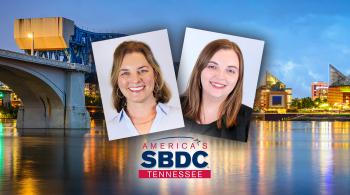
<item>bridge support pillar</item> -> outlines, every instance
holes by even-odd
[[[65,128],[90,128],[90,117],[88,112],[85,106],[85,97],[84,92],[85,80],[84,73],[80,72],[71,72],[67,72],[66,77],[66,98],[64,116],[65,114]]]

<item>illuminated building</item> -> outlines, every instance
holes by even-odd
[[[342,106],[349,105],[350,103],[350,76],[346,76],[338,70],[333,66],[329,64],[329,82],[330,84],[328,90],[328,101],[329,105],[334,106]]]
[[[256,109],[263,111],[275,111],[279,113],[284,113],[288,108],[289,110],[292,100],[292,90],[291,88],[287,88],[285,84],[282,82],[276,77],[270,73],[266,72],[265,78],[262,84],[258,87],[255,100],[254,107]]]
[[[11,102],[11,96],[12,90],[9,89],[6,85],[2,84],[0,84],[0,107],[4,107],[8,108],[10,106]]]
[[[328,84],[326,82],[322,82],[318,81],[320,82],[313,82],[311,85],[311,96],[312,100],[316,100],[314,99],[318,98],[322,100],[327,99],[328,89]]]
[[[17,107],[21,105],[21,101],[18,97],[8,86],[1,82],[0,83],[0,107],[4,107],[8,108],[10,105],[10,103],[12,107]]]
[[[99,96],[100,96],[99,87],[98,89],[98,84],[90,83],[85,83],[84,92],[84,93],[86,96],[90,96],[95,98]]]
[[[19,48],[29,54],[33,49],[33,54],[40,57],[72,63],[76,63],[91,66],[93,73],[95,70],[91,42],[105,40],[125,36],[125,35],[117,33],[97,33],[82,29],[76,26],[73,20],[62,17],[46,17],[42,18],[28,18],[16,19],[14,22],[14,38],[16,43]]]

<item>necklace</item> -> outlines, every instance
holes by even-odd
[[[154,120],[154,119],[156,115],[155,114],[152,116],[148,119],[148,118],[142,121],[139,120],[139,118],[135,118],[131,117],[131,119],[134,124],[135,125],[139,125],[146,124]]]
[[[144,117],[136,117],[132,115],[129,113],[128,113],[134,125],[139,125],[146,124],[152,121],[153,121],[156,116],[156,112],[155,110],[151,113],[149,114],[151,115]]]
[[[142,119],[144,120],[140,121],[140,118],[131,117],[131,120],[134,125],[136,129],[139,133],[141,135],[148,134],[150,130],[152,123],[156,116],[156,112],[152,113],[149,118],[148,116],[147,119]]]

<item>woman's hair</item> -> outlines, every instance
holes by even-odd
[[[119,45],[116,49],[114,53],[113,61],[113,65],[111,73],[111,82],[113,89],[112,97],[113,99],[113,105],[119,113],[125,105],[126,107],[126,97],[122,94],[118,85],[118,79],[120,71],[121,65],[126,54],[134,53],[134,52],[143,54],[148,63],[150,64],[154,72],[155,78],[155,82],[154,87],[153,94],[157,102],[166,103],[171,99],[171,93],[163,79],[161,72],[160,67],[157,62],[153,55],[152,51],[148,45],[142,42],[134,41],[125,41]]]
[[[223,124],[227,128],[231,127],[237,123],[236,119],[241,106],[242,98],[243,79],[244,65],[242,52],[237,44],[226,39],[219,39],[209,43],[201,52],[197,60],[192,72],[189,84],[182,98],[182,104],[184,116],[188,118],[196,121],[200,121],[200,117],[202,100],[202,94],[201,73],[215,53],[220,50],[233,50],[237,54],[239,62],[239,74],[238,79],[236,85],[224,101],[220,106],[218,116],[217,124],[218,128],[222,128]]]

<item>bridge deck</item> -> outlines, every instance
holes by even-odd
[[[31,62],[37,64],[58,68],[70,70],[86,72],[91,72],[91,67],[89,66],[75,63],[71,63],[63,62],[55,60],[43,58],[36,56],[32,56],[25,54],[20,53],[6,50],[0,49],[0,57],[5,58],[23,61],[27,62]]]

